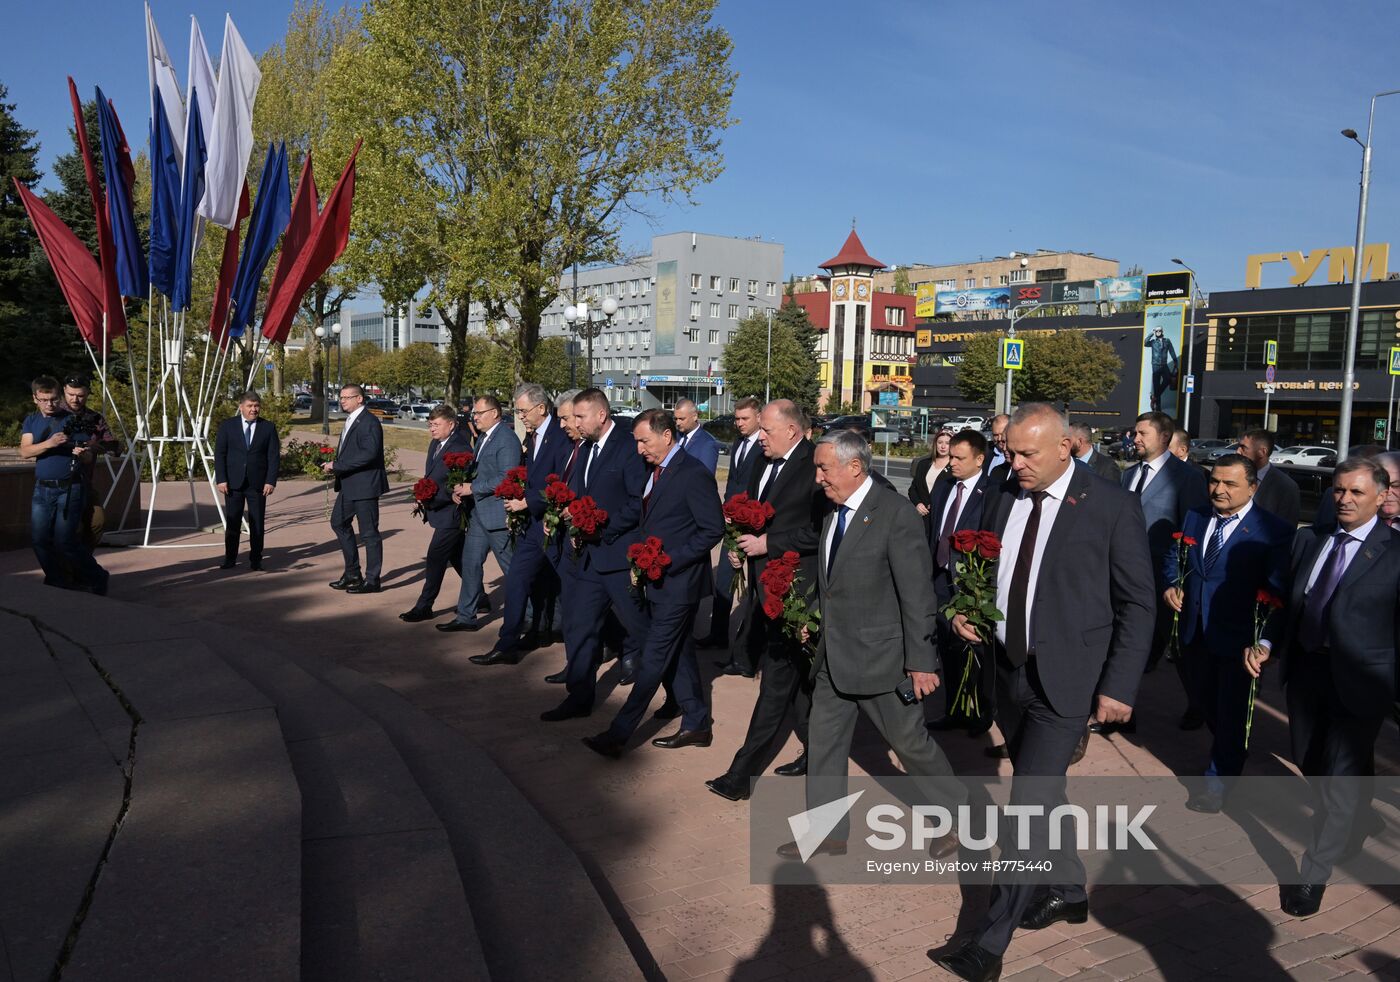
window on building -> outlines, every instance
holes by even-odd
[[[691,290],[699,290],[701,286],[701,274],[692,272],[690,280]]]
[[[630,295],[633,297],[637,297],[639,290],[639,281],[636,279],[632,279],[629,284],[630,290]]]
[[[757,288],[758,280],[747,280],[747,293],[751,296],[757,295]]]
[[[699,339],[699,328],[691,328],[685,332],[687,341],[693,343],[698,343]]]
[[[651,333],[648,331],[639,332],[639,341],[644,349],[649,347],[651,342]]]
[[[712,345],[717,345],[719,342],[720,332],[717,330],[709,330],[709,339],[708,343]]]
[[[697,319],[701,316],[702,306],[701,302],[697,301],[692,301],[690,304],[690,319]]]
[[[1009,284],[1009,278],[1007,274],[999,274],[999,280],[998,285],[1004,286]]]
[[[614,284],[610,282],[605,284],[604,283],[604,288],[605,296],[614,296]]]
[[[936,287],[940,289],[956,289],[956,278],[949,278],[947,279],[937,280],[935,283]]]
[[[739,293],[740,282],[739,278],[731,277],[728,282],[728,288],[730,293]]]
[[[1018,283],[1029,282],[1029,278],[1030,274],[1028,269],[1022,268],[1011,270],[1009,277],[1009,282],[1013,284]]]
[[[1045,269],[1037,270],[1035,276],[1035,282],[1056,282],[1066,280],[1066,268],[1051,268]]]
[[[633,357],[629,357],[626,361],[627,361],[626,369],[629,371],[635,371],[637,366],[637,358]]]
[[[772,297],[776,296],[776,281],[767,281],[765,285],[765,296]]]
[[[728,304],[728,318],[732,320],[737,319],[739,315],[739,304]]]
[[[649,304],[645,304],[640,307],[639,319],[646,320],[651,316],[651,307]]]
[[[639,370],[644,372],[649,370],[650,366],[650,361],[649,357],[639,357]]]
[[[991,287],[991,275],[987,275],[983,277],[983,287]]]
[[[731,344],[735,341],[736,332],[730,331],[727,335],[727,343]]]
[[[752,317],[756,314],[757,308],[751,305],[747,307],[747,317]]]
[[[698,356],[690,356],[688,360],[688,368],[692,371],[697,371],[699,367],[699,361]]]
[[[905,308],[896,306],[889,306],[885,308],[885,323],[889,326],[904,326],[905,322]]]
[[[715,275],[711,275],[709,281],[710,289],[715,290],[722,290],[722,277]]]
[[[964,280],[964,288],[967,289],[975,288],[976,284],[976,277],[966,277]]]
[[[636,346],[638,338],[636,331],[629,331],[627,334],[627,342],[629,347]]]
[[[625,309],[626,317],[626,321],[630,323],[634,321],[636,312],[634,307],[629,306]]]
[[[721,314],[721,305],[718,303],[711,303],[709,306],[709,315],[711,318],[718,319]]]

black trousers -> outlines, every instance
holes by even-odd
[[[463,530],[454,522],[449,528],[434,528],[425,559],[425,580],[414,609],[431,611],[439,594],[446,570],[450,566],[460,577]]]
[[[731,774],[744,780],[761,774],[777,752],[776,744],[791,711],[793,729],[805,749],[808,745],[808,724],[811,711],[813,686],[809,676],[810,660],[798,650],[798,645],[771,627],[771,623],[747,625],[764,641],[759,666],[759,690],[744,741],[727,770]]]
[[[254,563],[260,562],[263,553],[265,526],[266,499],[260,486],[246,489],[230,489],[225,497],[225,516],[226,520],[225,543],[225,559],[232,562],[237,556],[241,534],[241,522],[246,510],[249,528],[250,559]]]
[[[1005,656],[1004,649],[996,645],[997,722],[1007,740],[1014,775],[1010,801],[1016,804],[1040,805],[1047,817],[1056,806],[1066,803],[1064,776],[1088,722],[1087,706],[1084,715],[1059,716],[1045,698],[1034,658],[1021,667],[1012,666]],[[989,907],[977,943],[995,954],[1004,953],[1025,911],[1046,887],[1026,882],[994,883]],[[1059,883],[1047,889],[1072,904],[1086,900],[1084,867],[1072,847],[1053,856],[1054,872]],[[1043,836],[1049,834],[1047,825],[1032,823],[1032,835],[1044,846]],[[1004,829],[1000,840],[1003,844],[1012,841]],[[1017,780],[1024,777],[1035,779],[1024,782]]]
[[[1333,681],[1329,656],[1295,649],[1288,656],[1296,661],[1285,691],[1294,761],[1310,780],[1314,805],[1313,838],[1299,864],[1303,883],[1326,884],[1335,865],[1353,845],[1363,840],[1370,814],[1374,768],[1374,746],[1386,716],[1356,716],[1340,700]]]
[[[352,576],[362,575],[353,522],[358,524],[360,537],[365,542],[365,561],[363,577],[367,582],[378,582],[381,574],[383,552],[379,524],[379,502],[377,498],[348,500],[343,492],[337,495],[330,519],[343,555],[345,575]]]

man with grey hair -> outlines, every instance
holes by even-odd
[[[871,447],[858,432],[842,429],[823,436],[815,450],[816,481],[836,510],[825,518],[819,538],[817,581],[822,614],[813,667],[814,692],[809,728],[809,765],[806,790],[808,810],[846,797],[849,757],[858,716],[863,712],[881,733],[919,789],[920,804],[955,808],[966,800],[966,792],[925,725],[919,701],[937,691],[941,665],[934,640],[936,607],[930,551],[915,545],[923,533],[923,521],[909,500],[871,480]],[[839,855],[845,852],[848,823],[843,820],[815,850]],[[959,848],[956,836],[939,837],[930,853],[936,858],[949,856]],[[801,855],[794,842],[778,849],[785,858]]]
[[[1379,513],[1382,521],[1393,528],[1400,527],[1400,451],[1387,451],[1376,458],[1377,462],[1385,469],[1389,478],[1389,485],[1386,496],[1382,503]]]
[[[1097,475],[1118,484],[1121,479],[1121,473],[1116,463],[1105,455],[1097,451],[1094,445],[1090,428],[1084,423],[1075,422],[1070,424],[1071,452],[1074,458],[1088,467]]]
[[[720,446],[718,441],[704,429],[700,422],[697,405],[692,399],[684,398],[675,403],[674,417],[678,432],[678,447],[690,456],[696,459],[706,467],[712,475],[716,474]]]
[[[996,718],[1007,744],[1015,776],[1033,779],[1013,783],[1011,802],[1040,807],[1046,816],[1065,801],[1063,779],[1090,718],[1112,723],[1130,719],[1149,651],[1155,615],[1153,574],[1141,506],[1132,492],[1100,479],[1072,462],[1068,422],[1052,405],[1024,404],[1012,418],[1006,437],[1014,480],[983,509],[982,529],[998,536],[1002,548],[996,570],[996,607],[1006,615],[986,638],[960,614],[952,618],[952,630],[965,641],[982,646],[984,664],[996,673]],[[963,979],[994,979],[1016,928],[1038,930],[1058,921],[1083,923],[1089,914],[1083,867],[1072,848],[1055,852],[1052,861],[1056,885],[994,881],[990,905],[981,924],[963,946],[934,960]],[[1047,858],[1048,827],[1038,820],[1030,824],[1034,849],[1018,858]]]
[[[989,424],[989,442],[993,449],[984,462],[984,471],[989,474],[994,482],[1004,481],[1009,475],[1009,467],[1005,467],[1007,460],[1007,429],[1011,417],[1003,412],[993,416]]]

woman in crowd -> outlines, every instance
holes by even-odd
[[[948,466],[952,433],[948,430],[940,430],[933,438],[931,452],[914,463],[912,471],[908,496],[924,519],[927,530],[930,501],[934,484]]]

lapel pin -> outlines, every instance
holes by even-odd
[[[1077,505],[1078,503],[1077,499],[1073,496],[1067,496],[1067,500],[1069,504],[1073,505]]]
[[[869,514],[865,516],[863,516],[863,524],[868,524],[870,520]]]

